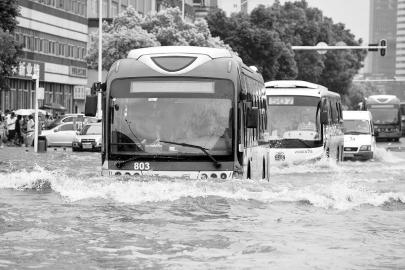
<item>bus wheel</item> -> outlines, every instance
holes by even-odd
[[[340,162],[340,147],[337,148],[337,152],[336,161],[339,162]]]
[[[262,175],[262,179],[266,179],[266,166],[265,163],[266,165],[265,160],[263,157],[263,166]]]
[[[248,163],[247,172],[247,179],[251,179],[251,169],[250,162]]]

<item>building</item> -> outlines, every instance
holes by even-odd
[[[193,0],[193,6],[196,18],[203,18],[207,16],[210,12],[218,8],[218,0]]]
[[[127,8],[127,7],[131,6],[135,8],[138,12],[142,14],[147,14],[156,11],[157,6],[156,4],[156,0],[102,0],[102,20],[110,22]],[[100,0],[88,0],[87,12],[88,20],[88,38],[90,38],[90,34],[98,30],[99,20],[99,6]],[[86,87],[86,91],[89,91],[93,83],[98,81],[98,70],[88,69],[88,83]],[[104,80],[107,73],[107,71],[103,71],[102,80]],[[90,39],[88,43],[90,45]]]
[[[112,19],[116,17],[122,12],[129,6],[134,7],[139,13],[143,14],[147,14],[151,12],[156,10],[156,0],[95,0],[87,0],[88,4],[87,9],[88,22],[89,32],[90,33],[98,29],[99,11],[99,3],[102,2],[102,16],[103,20],[111,21]]]
[[[239,13],[241,10],[241,0],[218,0],[218,8],[222,10],[226,13],[227,16],[229,16],[233,13]]]
[[[396,71],[395,75],[398,80],[405,80],[405,0],[398,0],[397,10],[397,14],[396,37],[396,63],[395,67]]]
[[[387,54],[383,57],[378,53],[370,53],[369,66],[367,72],[375,78],[394,79],[396,72],[396,50],[397,12],[397,0],[371,0],[370,5],[370,41],[377,43],[382,39],[386,39],[388,44]]]
[[[44,87],[45,93],[44,100],[39,101],[39,107],[46,105],[52,108],[58,108],[68,112],[74,112],[83,101],[84,87],[87,83],[87,71],[85,59],[88,35],[86,12],[86,0],[19,0],[20,14],[17,18],[19,24],[15,31],[15,40],[23,45],[23,56],[18,67],[14,69],[13,75],[9,79],[11,91],[1,91],[0,110],[26,108],[35,108],[35,85],[31,78],[34,73],[39,74],[40,87]]]

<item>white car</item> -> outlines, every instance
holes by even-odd
[[[376,142],[374,134],[374,130],[372,122],[372,114],[368,111],[343,111],[344,129],[344,159],[350,159],[367,160],[372,159],[376,148]]]
[[[86,125],[85,125],[80,134],[75,137],[72,143],[72,151],[99,151],[101,150],[102,140],[102,126],[100,122],[98,123],[94,123]]]
[[[69,146],[69,148],[72,144],[73,139],[77,136],[77,129],[75,128],[73,123],[63,123],[51,129],[47,130],[42,130],[41,134],[39,135],[44,136],[45,136],[47,141],[47,146]]]

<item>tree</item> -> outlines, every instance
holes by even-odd
[[[385,92],[370,82],[354,82],[356,83],[351,83],[346,95],[344,98],[344,102],[348,108],[348,109],[355,110],[359,109],[359,103],[364,101],[365,98],[371,95],[383,94],[387,94]]]
[[[226,18],[224,11],[216,11],[208,15],[207,19],[212,35],[217,36],[239,53],[243,60],[252,65],[260,65],[265,80],[284,79],[300,79],[323,85],[341,94],[346,94],[354,76],[362,66],[362,62],[365,56],[365,52],[357,51],[336,51],[321,55],[314,51],[292,51],[290,46],[313,46],[322,41],[334,46],[337,42],[343,42],[348,45],[356,46],[361,44],[361,39],[356,40],[353,34],[340,23],[335,24],[332,19],[324,16],[321,10],[309,7],[305,0],[293,2],[287,2],[283,5],[277,0],[272,6],[266,7],[262,5],[254,9],[250,15],[234,14]],[[242,30],[249,27],[250,31]]]
[[[157,13],[144,16],[140,14],[131,7],[130,7],[112,21],[111,25],[104,21],[103,28],[103,68],[108,70],[113,63],[118,59],[125,58],[131,49],[157,46],[180,45],[185,45],[209,47],[221,47],[230,48],[218,38],[212,37],[207,24],[204,20],[200,20],[194,23],[195,24],[186,22],[182,19],[180,10],[177,8],[168,8]],[[87,61],[89,67],[94,68],[98,66],[98,33],[92,33],[90,47],[88,52]]]
[[[282,79],[288,79],[293,78],[297,75],[297,70],[291,49],[281,40],[279,35],[276,31],[257,26],[253,24],[249,17],[242,14],[234,14],[228,18],[223,11],[219,10],[210,14],[206,17],[212,35],[217,35],[237,53],[247,65],[253,65],[257,67],[262,74],[265,80]]]
[[[282,5],[277,1],[273,6],[269,7],[260,6],[251,12],[251,18],[252,22],[259,27],[264,27],[268,29],[273,29],[278,32],[282,41],[290,45],[313,46],[322,41],[328,44],[333,45],[340,42],[353,46],[361,45],[362,39],[356,40],[353,34],[341,23],[334,23],[332,19],[324,16],[321,10],[309,7],[305,0],[293,2],[288,2]],[[353,78],[361,67],[365,56],[365,51],[330,51],[325,55],[321,55],[316,52],[300,51],[295,52],[295,59],[298,69],[297,79],[309,81],[323,85],[341,94],[346,94],[351,84]]]
[[[22,53],[21,46],[15,42],[13,33],[17,24],[16,16],[19,14],[17,0],[2,0],[0,3],[0,90],[8,90],[9,86],[7,82],[7,78],[12,74],[12,70],[18,63],[18,59]]]
[[[14,31],[17,24],[16,18],[19,14],[19,9],[18,5],[17,0],[3,0],[1,1],[0,2],[0,27],[3,31],[7,31],[12,32]]]

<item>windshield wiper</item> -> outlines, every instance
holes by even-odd
[[[347,131],[343,134],[354,134],[352,135],[357,134],[371,134],[367,132],[353,131]]]
[[[145,152],[145,148],[142,144],[142,142],[134,133],[131,128],[131,125],[129,121],[126,118],[124,119],[127,124],[128,127],[130,131],[134,137],[138,142],[139,145],[137,145],[141,150]]]
[[[197,145],[189,144],[185,143],[181,143],[168,141],[160,140],[160,142],[171,144],[188,147],[199,149],[205,153],[212,161],[215,167],[218,168],[222,165],[209,153],[208,153],[207,149],[201,146]]]
[[[307,143],[307,142],[302,139],[296,138],[284,138],[281,140],[290,141],[297,141],[301,143],[307,147],[310,148],[312,148],[312,146]]]

